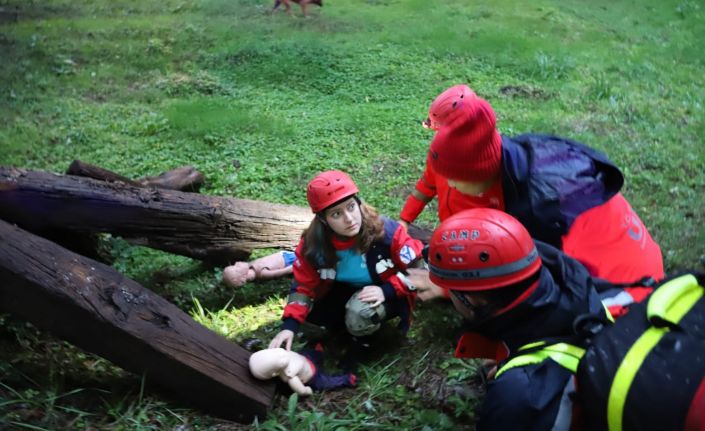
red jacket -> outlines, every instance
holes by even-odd
[[[405,203],[400,215],[401,220],[412,223],[424,209],[425,205],[437,196],[438,200],[438,217],[441,222],[452,215],[463,210],[472,208],[485,207],[504,210],[504,205],[500,181],[497,182],[498,193],[489,193],[493,196],[485,198],[468,196],[449,186],[447,179],[435,173],[427,163],[422,176],[417,182],[414,190]]]
[[[416,295],[414,288],[403,281],[404,276],[399,273],[405,269],[422,255],[423,244],[419,241],[410,237],[404,228],[396,222],[383,217],[384,223],[384,234],[383,238],[374,242],[366,253],[367,268],[374,284],[383,289],[385,301],[402,297],[407,299],[408,309],[406,314],[403,318],[402,327],[408,328],[410,321],[410,312],[413,308]],[[288,302],[283,312],[284,329],[296,330],[299,324],[305,321],[315,300],[325,296],[334,284],[335,280],[335,267],[322,267],[306,260],[303,255],[304,240],[302,237],[296,249],[296,259],[293,268],[295,282],[292,286]]]
[[[427,162],[423,175],[417,182],[415,189],[408,198],[400,214],[400,219],[412,223],[434,196],[438,196],[438,216],[441,221],[465,209],[488,207],[505,211],[517,218],[529,231],[532,237],[550,243],[585,265],[591,275],[605,279],[612,283],[631,283],[648,276],[660,281],[664,277],[663,260],[660,248],[628,202],[617,188],[605,196],[606,200],[577,213],[564,228],[557,240],[552,242],[544,238],[551,225],[552,216],[556,211],[551,206],[572,207],[576,205],[558,196],[551,200],[541,194],[531,195],[521,185],[525,183],[531,186],[530,175],[520,170],[519,174],[508,174],[512,152],[507,150],[507,142],[503,141],[504,149],[508,156],[503,155],[504,177],[511,178],[498,181],[481,197],[468,196],[449,186],[447,179],[434,172]],[[516,210],[526,206],[524,200],[546,212],[534,215],[541,222],[531,224],[532,218]],[[639,302],[650,290],[639,291],[629,288],[629,294]],[[576,191],[571,199],[576,201],[593,199],[582,191]],[[596,176],[594,184],[602,183],[604,175]],[[610,307],[622,307],[629,303],[610,303]],[[507,184],[513,184],[521,193],[512,190]],[[559,152],[555,159],[559,161],[563,160]],[[550,174],[554,171],[542,165]],[[560,185],[551,185],[551,191]],[[571,178],[565,174],[568,184]],[[601,166],[606,163],[594,163]],[[574,151],[567,154],[578,154]]]

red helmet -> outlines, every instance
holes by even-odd
[[[461,111],[460,109],[466,99],[476,97],[476,94],[466,85],[457,85],[447,89],[438,96],[432,103],[429,109],[429,117],[423,123],[423,127],[438,131],[444,125],[451,123],[458,115]]]
[[[309,183],[307,187],[307,200],[313,212],[316,213],[320,212],[339,201],[356,194],[359,190],[351,178],[344,172],[335,170],[331,170],[320,173],[313,179]]]
[[[533,240],[524,226],[512,216],[502,211],[485,208],[464,210],[448,218],[435,230],[429,243],[429,257],[430,277],[432,282],[444,288],[463,291],[480,291],[505,287],[524,280],[535,274],[541,268],[541,261]]]

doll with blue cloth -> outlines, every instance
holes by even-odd
[[[249,262],[238,262],[225,268],[223,272],[223,280],[229,287],[241,287],[247,282],[273,279],[292,274],[292,266],[295,259],[295,253],[291,251],[280,251],[273,254],[259,258]]]
[[[261,350],[252,354],[249,361],[250,371],[254,377],[263,380],[279,377],[283,382],[287,383],[292,390],[300,395],[305,396],[311,395],[315,391],[333,390],[339,388],[356,386],[356,376],[351,373],[332,375],[327,374],[322,370],[323,356],[322,349],[319,344],[315,348],[303,350],[299,353],[281,348],[272,348]]]

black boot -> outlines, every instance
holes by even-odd
[[[353,337],[349,346],[346,352],[340,360],[337,366],[345,373],[356,373],[361,363],[368,357],[371,350],[371,346],[369,336],[364,337]]]

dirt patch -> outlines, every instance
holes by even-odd
[[[513,98],[523,98],[540,99],[544,100],[549,98],[549,95],[542,89],[530,86],[514,85],[508,85],[500,88],[499,92],[501,95]]]
[[[38,2],[10,1],[4,6],[0,7],[0,24],[9,24],[21,21],[41,19],[45,18],[70,17],[77,14],[77,10],[67,5],[58,6],[54,5],[50,5]]]
[[[439,410],[456,418],[458,423],[474,425],[475,421],[475,411],[480,401],[484,396],[484,387],[483,378],[480,373],[460,382],[449,377],[447,372],[433,365],[420,372],[413,370],[404,371],[398,379],[398,383],[404,386],[407,390],[416,394],[421,398],[421,404],[430,409]],[[435,358],[425,357],[427,364],[440,364],[443,358],[439,355]]]

